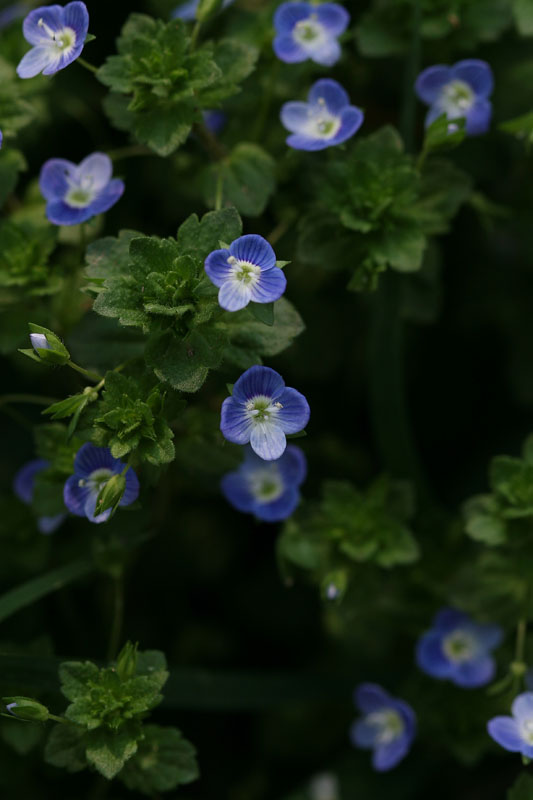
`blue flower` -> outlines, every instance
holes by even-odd
[[[364,715],[351,726],[350,739],[356,747],[373,750],[372,765],[378,771],[386,771],[394,767],[407,755],[416,733],[416,716],[413,710],[405,701],[391,697],[386,691],[376,684],[364,683],[357,688],[354,696],[355,704]]]
[[[74,474],[67,479],[64,488],[64,502],[69,511],[77,516],[85,517],[94,523],[101,523],[106,521],[112,513],[112,508],[107,509],[100,514],[95,515],[96,501],[100,492],[112,476],[122,474],[127,466],[121,460],[114,458],[108,448],[97,447],[90,443],[85,443],[79,450],[74,460]],[[126,485],[119,506],[127,506],[135,501],[139,493],[139,482],[135,471],[130,466],[125,473]]]
[[[78,165],[63,159],[50,159],[43,165],[40,175],[40,190],[47,201],[46,214],[49,221],[58,225],[75,225],[84,222],[98,214],[105,212],[118,201],[124,190],[124,182],[118,179],[112,179],[112,162],[106,154],[96,152],[87,157]]]
[[[462,688],[474,688],[482,686],[490,682],[495,672],[495,662],[490,652],[499,645],[502,639],[502,631],[498,626],[487,624],[479,624],[470,619],[466,614],[452,609],[443,609],[434,618],[433,627],[423,635],[417,643],[416,654],[417,663],[421,670],[435,678],[449,680]]]
[[[77,1],[68,4],[64,7],[57,5],[40,7],[31,11],[24,20],[23,31],[25,39],[34,46],[22,59],[16,69],[20,78],[31,78],[42,72],[45,75],[51,75],[64,68],[79,57],[83,49],[88,29],[89,17],[85,3]]]
[[[37,333],[30,333],[30,340],[33,348],[38,352],[38,349],[51,349],[51,346],[47,339],[45,334]]]
[[[362,124],[364,117],[362,110],[352,105],[346,92],[339,83],[331,79],[320,79],[309,90],[308,103],[296,101],[285,103],[281,110],[281,120],[286,129],[293,134],[286,139],[287,144],[292,148],[310,151],[319,150],[345,142],[355,134]]]
[[[171,18],[173,19],[178,18],[184,21],[194,21],[196,18],[196,14],[200,0],[188,0],[178,6],[172,13]],[[232,4],[235,0],[223,0],[221,8],[223,10]]]
[[[226,249],[215,250],[208,255],[205,261],[205,270],[213,284],[219,288],[218,298],[221,308],[230,311],[237,311],[247,306],[250,301],[258,303],[269,303],[280,298],[286,287],[286,279],[282,270],[276,266],[276,256],[270,244],[261,235],[249,234],[238,238]]]
[[[493,76],[490,66],[484,61],[477,59],[468,59],[458,62],[454,66],[436,65],[425,69],[418,77],[415,84],[415,89],[419,98],[430,107],[425,120],[426,127],[444,113],[449,121],[465,117],[465,130],[468,135],[477,135],[485,133],[489,128],[492,112],[492,106],[489,99],[493,89]]]
[[[487,725],[488,732],[492,739],[508,751],[520,753],[527,758],[533,759],[533,692],[525,692],[514,699],[512,706],[512,716],[498,716],[490,720]]]
[[[273,461],[281,457],[286,447],[286,434],[296,433],[305,428],[310,416],[310,410],[306,398],[295,389],[286,387],[282,377],[272,369],[264,366],[254,366],[245,371],[234,385],[232,395],[222,403],[220,428],[227,441],[242,445],[250,443],[252,449],[262,460]]]
[[[326,66],[332,66],[340,59],[341,49],[337,39],[345,30],[349,24],[350,16],[343,7],[335,3],[327,3],[316,4],[305,2],[286,2],[279,6],[274,16],[274,26],[276,30],[276,36],[273,42],[273,48],[278,58],[287,63],[297,63],[310,59],[319,64]]]
[[[212,133],[217,134],[225,127],[227,116],[222,110],[206,110],[202,112],[203,119],[206,126]]]
[[[19,469],[14,478],[13,485],[13,490],[15,494],[21,501],[27,505],[31,505],[35,486],[35,480],[38,474],[50,466],[49,462],[43,459],[36,459],[27,463]],[[37,518],[37,526],[40,532],[44,534],[49,534],[54,532],[62,523],[66,517],[66,513],[61,513],[53,516],[42,516]]]
[[[299,447],[290,444],[280,458],[266,463],[249,448],[247,448],[244,460],[237,471],[231,472],[224,476],[221,483],[221,489],[229,503],[241,512],[254,514],[258,519],[269,522],[282,521],[291,515],[299,503],[300,499],[299,487],[305,479],[307,468],[304,453]]]

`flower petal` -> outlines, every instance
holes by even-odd
[[[479,99],[487,99],[492,93],[494,84],[493,75],[491,68],[487,62],[479,59],[467,59],[456,63],[451,69],[451,75],[452,79],[464,81],[470,85]]]
[[[301,134],[293,134],[286,138],[286,144],[294,149],[312,152],[322,150],[330,147],[332,143],[331,140],[314,138]]]
[[[77,169],[76,165],[66,159],[54,158],[45,162],[41,169],[39,180],[40,191],[47,200],[57,200],[62,199],[69,189],[69,184],[67,179],[74,177]]]
[[[107,186],[112,176],[113,168],[111,159],[105,153],[95,152],[84,159],[79,165],[77,169],[77,176],[79,180],[88,179],[92,179],[91,187],[95,192],[100,190]]]
[[[268,462],[278,459],[283,453],[286,447],[286,437],[284,431],[275,422],[267,421],[261,422],[254,422],[250,436],[250,444],[255,453]]]
[[[284,127],[293,133],[300,133],[306,130],[311,112],[309,104],[299,101],[292,101],[283,104],[280,114],[281,121]]]
[[[126,484],[124,492],[118,506],[124,507],[129,505],[135,501],[139,495],[140,485],[137,475],[131,466],[125,474]]]
[[[259,235],[253,234],[249,234],[240,237],[231,244],[229,250],[231,255],[240,260],[247,261],[260,267],[265,270],[273,268],[276,263],[276,256],[273,249],[267,240]]]
[[[297,433],[304,429],[308,422],[310,417],[310,408],[305,396],[295,389],[291,388],[286,388],[278,399],[282,406],[277,415],[277,421],[282,430],[287,434]]]
[[[63,523],[67,516],[64,512],[53,516],[44,516],[37,518],[37,525],[39,532],[46,535],[51,534],[56,531],[59,526]]]
[[[228,258],[230,254],[228,249],[220,249],[211,252],[205,260],[204,265],[205,270],[212,283],[217,287],[221,287],[223,283],[227,280],[232,270],[232,265],[228,263]]]
[[[463,688],[477,688],[488,684],[492,679],[495,673],[495,664],[494,660],[490,655],[485,657],[463,662],[456,665],[450,678],[455,684]]]
[[[219,305],[224,309],[228,311],[237,311],[246,307],[251,299],[251,289],[249,285],[240,280],[231,277],[224,282],[219,289],[218,298]]]
[[[500,626],[489,624],[474,624],[473,626],[476,637],[480,644],[482,646],[488,650],[492,650],[499,646],[503,639],[503,630]]]
[[[367,723],[367,717],[354,721],[350,729],[349,736],[352,743],[355,746],[362,749],[372,749],[376,743],[376,739],[379,733],[379,727],[374,724]]]
[[[23,502],[27,504],[31,504],[33,495],[35,480],[37,474],[49,466],[49,461],[42,459],[35,459],[22,466],[15,475],[13,483],[13,490],[16,496]]]
[[[89,442],[81,446],[76,455],[74,461],[74,474],[78,477],[88,477],[94,470],[101,469],[108,469],[114,472],[121,472],[125,465],[123,462],[113,457],[109,449],[105,447],[98,447]]]
[[[338,36],[342,34],[348,26],[350,19],[350,15],[344,7],[336,3],[331,3],[325,2],[314,7],[313,11],[316,15],[319,22],[331,36]]]
[[[356,689],[354,695],[354,700],[356,705],[363,713],[367,714],[390,705],[391,699],[390,695],[379,685],[371,683],[362,683]]]
[[[445,65],[434,65],[424,70],[417,78],[415,84],[415,91],[421,101],[429,105],[433,104],[438,98],[443,87],[452,79],[450,66]]]
[[[63,26],[62,17],[64,8],[60,5],[52,5],[50,6],[40,7],[31,11],[25,18],[23,24],[23,34],[25,39],[32,45],[38,45],[44,42],[50,43],[50,37],[44,28],[43,24],[39,25],[40,20],[53,31],[58,32]]]
[[[282,3],[277,9],[274,15],[273,22],[275,28],[278,34],[290,34],[297,23],[310,17],[312,12],[310,4],[306,2],[294,2],[290,2]]]
[[[268,367],[256,365],[251,367],[242,374],[235,384],[233,390],[233,396],[234,400],[240,403],[244,403],[253,398],[262,395],[271,397],[274,402],[280,397],[286,387],[282,377],[274,370]]]
[[[287,281],[284,273],[281,269],[274,266],[272,269],[262,271],[258,281],[251,289],[251,301],[259,303],[268,303],[278,300],[283,294],[286,288]]]
[[[348,94],[338,82],[328,78],[318,80],[311,88],[308,95],[308,102],[315,106],[323,98],[327,108],[333,115],[338,116],[341,110],[351,103]]]
[[[482,99],[475,102],[466,115],[466,122],[465,129],[467,134],[472,136],[481,135],[487,132],[490,126],[492,114],[492,104],[487,100]]]
[[[406,755],[409,749],[409,742],[403,736],[399,736],[389,743],[378,746],[375,750],[373,755],[372,762],[374,769],[380,772],[388,771],[398,764]]]
[[[74,208],[70,206],[62,200],[55,200],[48,203],[46,207],[46,215],[48,220],[54,224],[59,225],[76,225],[86,221],[95,215],[91,211],[90,205],[84,208]]]
[[[470,621],[470,619],[467,615],[460,611],[452,608],[441,608],[433,618],[432,627],[444,633],[450,632]]]
[[[519,722],[523,719],[529,719],[533,718],[533,692],[526,692],[517,696],[513,702],[512,707],[512,714]]]
[[[88,210],[93,217],[109,210],[120,198],[124,192],[125,186],[122,180],[118,179],[115,179],[110,181],[106,187],[98,194],[88,207]]]
[[[487,725],[487,730],[492,739],[505,749],[511,752],[521,752],[525,743],[520,736],[517,722],[511,716],[497,716],[489,721]]]
[[[234,471],[223,476],[220,484],[222,493],[230,504],[239,511],[246,513],[252,513],[255,501],[250,491],[248,483],[243,474],[239,471]]]
[[[112,511],[110,507],[100,514],[96,515],[95,512],[96,504],[98,496],[98,492],[93,491],[89,493],[84,506],[84,513],[89,521],[96,524],[100,524],[107,521],[111,515]]]
[[[56,63],[57,59],[54,53],[48,45],[40,45],[33,48],[25,54],[19,63],[16,70],[19,78],[30,78],[34,77],[45,70],[49,66]]]
[[[442,648],[442,635],[439,631],[431,630],[423,635],[417,642],[416,651],[416,662],[419,668],[425,673],[435,678],[441,679],[445,679],[449,677],[451,669],[450,661],[446,656]]]
[[[307,462],[304,452],[298,447],[294,445],[288,445],[283,455],[279,460],[278,467],[284,483],[286,485],[298,486],[302,484],[306,477],[307,471]]]
[[[309,58],[307,51],[289,34],[282,34],[275,37],[273,41],[273,48],[276,56],[282,61],[286,63],[301,63]]]
[[[64,486],[63,495],[65,505],[70,512],[76,516],[85,517],[85,504],[90,493],[90,489],[86,486],[79,487],[79,476],[73,475],[67,479]]]
[[[289,487],[276,500],[269,502],[263,502],[255,501],[253,512],[258,519],[267,522],[278,522],[286,519],[294,512],[300,501],[300,493],[296,487]]]
[[[332,66],[340,59],[341,53],[341,47],[338,41],[334,38],[326,38],[320,39],[315,43],[307,47],[308,55],[314,62],[324,66]]]
[[[71,28],[76,33],[76,42],[84,43],[88,31],[89,23],[89,16],[87,8],[84,2],[80,2],[76,0],[67,4],[62,11],[62,21],[63,25]]]
[[[199,4],[199,0],[188,0],[178,6],[172,13],[171,18],[174,19],[178,18],[184,21],[194,21],[196,18],[196,12]]]
[[[361,126],[364,120],[364,114],[362,110],[354,106],[348,106],[342,110],[340,114],[341,120],[341,125],[338,131],[329,141],[329,145],[335,145],[343,143],[354,135]]]
[[[229,441],[238,444],[247,444],[250,440],[250,435],[252,426],[252,422],[248,416],[243,405],[236,402],[233,396],[225,399],[222,405],[221,412],[220,430],[225,438]]]

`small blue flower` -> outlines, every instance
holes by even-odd
[[[270,244],[261,235],[249,234],[238,238],[226,249],[215,250],[208,255],[205,261],[205,270],[213,284],[219,288],[218,298],[221,308],[230,311],[237,311],[247,306],[250,301],[258,303],[269,303],[280,298],[286,287],[286,279],[282,270],[276,266],[276,256]]]
[[[196,14],[200,0],[185,0],[187,1],[181,4],[172,12],[171,16],[172,20],[178,18],[184,21],[194,21],[196,18]],[[223,0],[221,7],[222,11],[232,4],[236,0]]]
[[[495,670],[495,662],[490,652],[500,644],[503,636],[501,628],[494,625],[476,623],[463,613],[452,609],[442,609],[434,619],[432,628],[421,636],[417,644],[416,653],[416,661],[421,670],[437,679],[448,680],[463,688],[476,688],[487,684],[492,680]]]
[[[355,704],[364,715],[352,725],[350,732],[350,740],[358,748],[373,750],[372,765],[378,771],[386,771],[394,767],[407,755],[416,733],[416,716],[413,710],[405,701],[392,697],[377,684],[365,683],[356,688],[354,698]]]
[[[488,732],[492,739],[508,751],[520,753],[527,758],[533,759],[533,692],[525,692],[515,698],[512,705],[512,716],[498,716],[490,720],[487,725]]]
[[[220,429],[228,441],[242,445],[250,443],[252,449],[262,460],[273,461],[281,457],[286,447],[286,434],[294,434],[305,428],[310,416],[310,410],[306,398],[294,388],[287,388],[281,376],[271,368],[262,366],[253,366],[244,372],[234,385],[232,396],[225,399],[222,405]]]
[[[40,7],[31,11],[24,20],[23,31],[25,39],[34,46],[22,59],[16,69],[20,78],[31,78],[42,72],[45,75],[51,75],[66,67],[79,57],[83,49],[88,29],[89,17],[85,3],[77,1],[63,6],[55,5]]]
[[[454,66],[436,65],[425,69],[418,77],[415,84],[415,90],[419,98],[430,107],[425,120],[426,127],[444,113],[449,121],[465,117],[465,130],[468,135],[479,135],[485,133],[489,128],[492,112],[492,106],[489,99],[493,89],[493,76],[489,64],[479,59],[469,59],[458,62]]]
[[[350,16],[342,6],[328,2],[317,4],[305,2],[286,2],[279,6],[274,16],[274,26],[276,30],[276,36],[273,42],[274,51],[279,59],[288,63],[298,63],[310,59],[319,64],[326,66],[332,66],[340,59],[341,49],[337,39],[345,30],[349,24]]]
[[[224,128],[227,120],[227,116],[222,110],[206,110],[202,112],[203,119],[206,126],[212,133],[217,134]]]
[[[320,79],[312,86],[308,95],[308,102],[293,101],[285,103],[281,110],[281,120],[285,128],[293,133],[285,140],[289,146],[295,149],[315,151],[343,143],[354,135],[360,127],[364,118],[362,110],[352,105],[346,92],[339,83],[331,79]]]
[[[15,494],[21,501],[27,505],[31,505],[35,486],[35,480],[38,474],[50,466],[49,462],[43,459],[36,459],[27,463],[17,471],[13,483],[13,490]],[[67,516],[64,512],[53,516],[42,516],[37,518],[37,526],[40,532],[44,534],[48,534],[52,533],[60,526]]]
[[[224,476],[221,482],[221,489],[229,503],[241,512],[254,514],[258,519],[269,522],[277,522],[285,519],[291,515],[299,503],[300,499],[299,487],[305,479],[307,468],[304,453],[299,447],[289,445],[279,459],[266,462],[247,447],[244,460],[237,471],[231,472]]]
[[[110,478],[114,475],[122,473],[126,466],[121,460],[114,458],[108,448],[97,447],[90,443],[85,443],[79,450],[74,459],[74,474],[67,479],[64,488],[64,502],[69,511],[77,516],[85,517],[94,523],[104,523],[112,513],[112,508],[106,509],[102,514],[95,515],[96,501],[101,490]],[[119,506],[127,506],[135,501],[139,493],[139,482],[135,471],[130,466],[125,473],[126,485]]]
[[[49,159],[42,167],[39,181],[41,192],[47,201],[46,214],[49,221],[58,225],[76,225],[108,210],[119,200],[124,190],[123,180],[112,179],[112,161],[106,154],[96,152],[86,158],[78,165],[63,159]]]

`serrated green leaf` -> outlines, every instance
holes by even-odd
[[[233,204],[242,215],[255,217],[261,215],[275,190],[275,171],[276,167],[274,159],[258,145],[246,142],[242,142],[234,147],[227,159],[207,168],[204,192],[207,206],[215,205],[215,198],[220,180],[223,202]]]
[[[155,725],[146,725],[143,731],[144,735],[137,752],[128,762],[120,774],[120,778],[130,790],[139,791],[150,796],[157,792],[170,791],[180,785],[189,783],[197,779],[199,773],[196,758],[195,748],[182,736],[181,732],[174,728],[165,728]]]
[[[99,773],[109,780],[113,779],[121,770],[129,759],[137,752],[137,740],[127,728],[116,733],[103,729],[99,729],[86,734],[85,738],[86,744],[85,752],[87,761],[94,766]]]
[[[87,762],[85,754],[85,747],[84,734],[83,730],[74,725],[58,724],[52,729],[47,742],[44,753],[45,761],[53,766],[65,769],[70,772],[77,772],[83,769],[87,766]]]

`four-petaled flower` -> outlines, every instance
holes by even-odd
[[[280,298],[286,287],[286,279],[282,270],[276,266],[276,256],[270,244],[261,236],[254,234],[248,234],[237,239],[226,249],[215,250],[208,255],[205,261],[205,270],[213,284],[219,288],[218,298],[221,308],[230,311],[237,311],[247,306],[250,301],[258,303],[269,303]]]
[[[414,711],[405,701],[390,696],[386,691],[376,684],[364,683],[357,688],[354,696],[355,704],[364,715],[352,725],[350,732],[351,741],[356,747],[373,750],[372,765],[378,771],[386,771],[392,768],[407,755],[416,733],[416,717]]]
[[[276,36],[273,42],[273,48],[278,58],[287,63],[297,63],[310,59],[324,66],[331,66],[337,62],[341,54],[341,49],[337,39],[345,30],[349,24],[350,16],[343,7],[335,3],[314,4],[306,2],[286,2],[279,6],[274,16],[274,26],[276,30]]]
[[[432,628],[422,635],[417,644],[416,653],[417,663],[421,670],[435,678],[449,680],[462,688],[475,688],[487,684],[493,677],[495,670],[495,662],[490,652],[499,645],[502,639],[502,630],[498,626],[487,624],[479,624],[470,619],[466,614],[452,609],[443,609],[434,618]]]
[[[515,698],[512,705],[512,716],[498,716],[490,720],[487,725],[488,733],[497,743],[510,752],[518,752],[527,758],[533,759],[533,692],[525,692]]]
[[[43,165],[40,175],[40,190],[47,201],[46,214],[49,221],[58,225],[74,225],[82,223],[98,214],[105,212],[118,201],[124,190],[124,182],[119,179],[112,179],[112,161],[106,154],[96,152],[86,158],[78,165],[64,159],[50,159]]]
[[[139,493],[139,482],[136,474],[131,467],[126,470],[126,464],[120,460],[113,457],[109,449],[97,447],[90,443],[85,443],[79,450],[74,459],[74,474],[67,479],[64,488],[64,502],[69,511],[77,516],[85,517],[94,523],[104,523],[112,513],[111,507],[99,514],[95,514],[96,504],[99,493],[113,476],[124,474],[125,478],[125,488],[119,503],[120,506],[127,506],[135,501]]]
[[[13,485],[13,490],[15,494],[21,501],[27,505],[31,505],[35,487],[35,480],[38,474],[50,466],[49,461],[42,459],[34,459],[26,464],[18,470],[14,478]],[[44,534],[49,534],[54,532],[62,523],[66,517],[66,513],[59,513],[59,514],[48,516],[41,516],[37,518],[37,526],[39,531]]]
[[[436,65],[425,69],[418,77],[415,84],[415,89],[419,98],[430,107],[425,120],[426,127],[444,113],[449,121],[461,118],[465,118],[465,130],[468,135],[477,135],[485,133],[489,128],[492,111],[492,106],[489,98],[493,89],[493,76],[490,66],[484,61],[477,59],[469,59],[458,62],[454,66]]]
[[[255,515],[258,519],[269,522],[282,521],[291,515],[300,501],[299,487],[305,479],[307,468],[304,453],[299,447],[289,445],[281,457],[274,461],[266,462],[254,453],[251,448],[247,448],[244,460],[238,469],[225,475],[221,482],[221,489],[226,498],[237,510]]]
[[[22,59],[16,69],[20,78],[31,78],[42,72],[45,75],[51,75],[64,68],[79,57],[83,49],[88,29],[89,17],[85,3],[77,1],[64,6],[56,5],[40,7],[31,11],[24,20],[23,31],[25,39],[34,46]]]
[[[262,366],[254,366],[245,371],[234,385],[232,395],[222,403],[220,428],[227,441],[242,445],[250,443],[253,450],[260,458],[271,462],[277,459],[284,453],[286,446],[286,434],[294,434],[304,429],[310,417],[310,410],[306,398],[295,389],[286,387],[282,377],[273,369]]]
[[[360,127],[364,118],[362,110],[352,105],[346,92],[339,83],[331,79],[320,79],[310,89],[307,102],[293,101],[285,103],[281,110],[281,122],[291,134],[286,141],[289,146],[295,149],[315,151],[343,143],[354,135]]]

